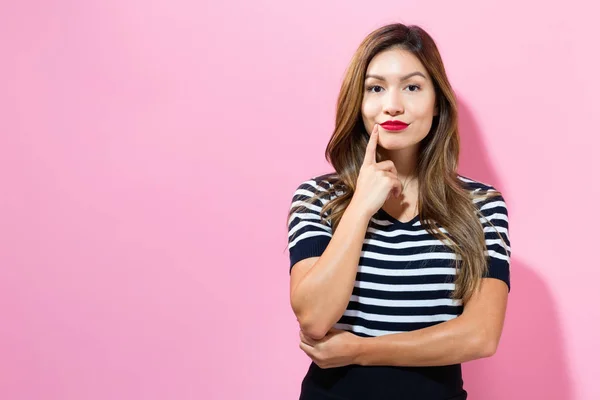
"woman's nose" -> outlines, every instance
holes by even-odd
[[[389,93],[385,100],[384,107],[384,112],[388,114],[393,116],[401,114],[404,112],[404,107],[399,96],[393,93]]]
[[[404,112],[402,110],[398,109],[389,109],[385,111],[388,114],[392,116],[400,115]]]

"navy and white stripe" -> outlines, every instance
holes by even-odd
[[[419,329],[455,318],[463,312],[462,301],[451,299],[456,274],[455,263],[457,256],[451,249],[424,229],[417,217],[402,223],[381,209],[372,218],[364,240],[352,295],[346,310],[334,327],[347,330],[361,336],[376,336]],[[293,213],[288,222],[288,246],[290,257],[290,272],[294,264],[305,258],[319,256],[324,252],[332,235],[331,226],[320,219],[319,214],[323,205],[332,199],[327,196],[311,205],[305,201],[317,193],[325,191],[330,185],[325,175],[302,182],[294,193],[291,206],[303,205],[308,208]],[[500,196],[485,200],[474,200],[484,217],[480,219],[484,230],[489,261],[489,273],[485,276],[503,280],[510,287],[510,243],[508,233],[508,215],[504,198]],[[493,187],[459,175],[459,179],[473,192],[495,191]],[[505,248],[498,235],[499,233],[509,247]],[[495,225],[490,227],[488,221]]]

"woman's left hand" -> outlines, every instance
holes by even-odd
[[[332,328],[321,340],[315,340],[307,336],[300,329],[300,348],[321,368],[327,368],[340,367],[352,364],[356,364],[360,345],[361,337],[347,331]]]

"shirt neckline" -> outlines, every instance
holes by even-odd
[[[404,227],[410,226],[414,225],[418,220],[419,222],[419,214],[418,214],[410,220],[405,222],[403,222],[394,217],[388,213],[382,208],[380,208],[378,212],[380,216],[396,225]]]

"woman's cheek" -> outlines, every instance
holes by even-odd
[[[419,114],[421,118],[429,117],[434,114],[435,104],[435,97],[431,96],[431,97],[427,96],[429,97],[424,97],[420,99],[419,100],[419,104],[414,106],[418,111],[419,109]]]
[[[376,117],[378,113],[378,106],[376,101],[370,100],[366,100],[363,104],[363,115],[368,119],[372,119]]]
[[[429,99],[421,99],[417,100],[414,100],[407,102],[406,108],[411,110],[412,115],[416,118],[420,119],[428,117],[429,115],[433,113],[433,106],[430,104]]]

